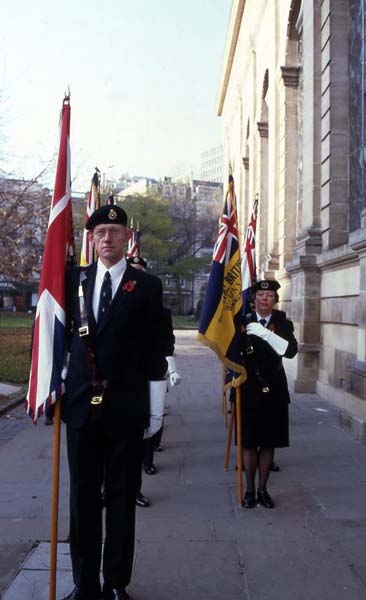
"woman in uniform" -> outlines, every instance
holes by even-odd
[[[248,509],[260,505],[273,509],[274,502],[266,489],[274,454],[274,448],[289,446],[289,426],[288,405],[290,400],[286,376],[282,363],[282,357],[293,358],[297,353],[297,342],[293,333],[293,325],[284,312],[273,308],[279,299],[277,290],[281,287],[279,283],[273,280],[263,280],[256,283],[252,288],[254,311],[246,316],[243,339],[243,348],[244,362],[247,372],[247,379],[242,388],[242,405],[244,462],[247,485],[243,506]],[[255,480],[258,471],[257,494],[255,488]]]

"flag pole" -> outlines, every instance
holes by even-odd
[[[236,412],[237,435],[237,463],[238,485],[238,502],[239,506],[242,506],[243,498],[243,478],[242,471],[243,473],[242,450],[242,434],[241,411],[241,387],[239,386],[235,388],[236,396],[236,407],[235,414]]]
[[[223,364],[222,367],[222,408],[223,412],[225,429],[227,429],[227,400],[225,388],[225,368]]]
[[[56,582],[57,560],[58,517],[59,495],[59,479],[60,457],[60,440],[61,418],[61,399],[57,400],[55,405],[54,426],[53,462],[52,491],[51,520],[50,554],[50,577],[49,600],[56,600]]]
[[[228,436],[226,446],[225,459],[224,466],[224,470],[227,471],[229,462],[231,445],[232,437],[233,427],[235,420],[235,405],[234,401],[231,405],[231,412],[229,425]]]

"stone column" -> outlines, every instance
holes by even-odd
[[[259,163],[257,188],[259,192],[258,229],[257,228],[258,234],[259,253],[258,268],[259,273],[266,271],[267,267],[268,241],[268,122],[257,122],[258,131],[260,138],[258,163]]]
[[[277,75],[277,84],[280,96],[280,124],[279,128],[280,134],[279,187],[279,270],[284,269],[285,263],[292,259],[296,238],[297,223],[298,171],[298,97],[299,67],[289,66],[282,66]]]
[[[333,0],[333,2],[321,2],[321,58],[322,68],[321,81],[322,89],[321,112],[321,223],[323,251],[337,247],[348,242],[348,141],[349,137],[348,124],[348,2]]]
[[[301,195],[298,199],[298,203],[301,208],[298,213],[298,234],[293,259],[285,266],[291,278],[291,308],[290,315],[294,323],[295,331],[299,344],[297,360],[289,361],[288,372],[295,390],[299,392],[315,392],[319,365],[320,321],[320,272],[317,266],[317,255],[321,251],[320,210],[320,166],[321,82],[321,68],[319,57],[321,53],[320,38],[320,5],[316,0],[307,0],[304,4],[297,24],[302,50],[300,60],[301,75],[299,124],[301,122],[301,131],[299,151],[299,167],[300,179],[298,187]],[[285,77],[291,74],[285,71]]]
[[[351,431],[352,435],[364,443],[366,443],[366,210],[364,209],[361,214],[361,228],[355,231],[350,234],[350,246],[354,251],[358,253],[360,264],[359,294],[356,311],[356,320],[358,324],[357,339],[357,355],[356,359],[347,370],[347,392],[355,396],[364,403],[364,419],[359,419],[350,415],[346,410],[342,410],[340,416],[342,426]]]

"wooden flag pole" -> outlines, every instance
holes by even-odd
[[[242,449],[242,435],[241,412],[241,387],[239,386],[235,389],[236,393],[236,411],[237,437],[237,457],[238,491],[238,500],[239,506],[242,506],[243,498],[243,476]]]
[[[53,468],[52,489],[51,522],[50,560],[50,581],[49,600],[56,600],[56,582],[57,560],[58,517],[59,493],[59,478],[60,456],[60,440],[61,418],[61,400],[57,400],[55,405],[54,426]]]
[[[223,365],[222,370],[222,407],[224,419],[225,428],[227,429],[227,401],[226,392],[224,388],[225,382],[225,368]]]
[[[231,403],[231,412],[229,425],[228,436],[226,446],[225,459],[224,466],[224,470],[227,471],[228,469],[229,460],[230,456],[230,452],[232,437],[233,428],[235,420],[235,403]]]

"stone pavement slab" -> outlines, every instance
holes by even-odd
[[[155,476],[143,475],[143,491],[151,501],[150,508],[137,508],[136,548],[133,578],[129,590],[134,600],[223,600],[366,600],[366,448],[339,427],[339,411],[315,395],[296,395],[291,402],[291,448],[276,451],[276,459],[282,471],[271,474],[269,489],[276,503],[274,511],[261,508],[246,510],[237,505],[236,451],[233,446],[227,473],[223,470],[226,436],[221,411],[220,366],[213,353],[196,342],[192,332],[177,332],[177,362],[183,378],[182,384],[168,394],[169,412],[163,437],[164,451],[154,456],[158,472]],[[52,450],[52,429],[40,423],[35,431],[32,425],[25,428],[0,448],[0,542],[10,548],[12,539],[18,549],[19,565],[24,558],[24,544],[41,544],[28,555],[2,600],[42,600],[48,598],[48,577],[50,478]],[[68,532],[68,483],[64,433],[62,427],[62,448],[59,540],[65,540]],[[57,600],[72,589],[68,547],[60,542]]]

